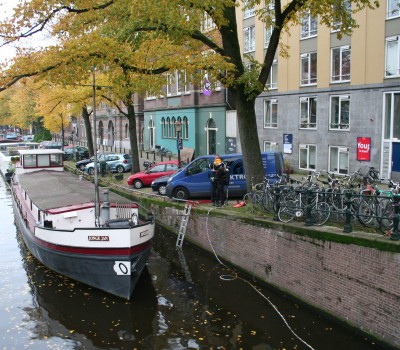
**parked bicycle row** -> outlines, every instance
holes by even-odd
[[[293,220],[304,220],[307,225],[324,225],[329,219],[344,222],[351,233],[351,225],[355,220],[364,226],[379,228],[385,234],[390,235],[392,231],[396,206],[399,207],[400,195],[400,183],[389,180],[380,179],[379,174],[375,169],[369,168],[366,172],[361,169],[351,174],[340,176],[324,171],[314,172],[302,177],[301,181],[282,177],[276,184],[271,184],[266,180],[260,184],[252,184],[252,190],[244,196],[243,201],[249,206],[250,210],[271,212],[275,214],[275,218],[283,222],[289,222]],[[381,188],[387,185],[387,189]]]

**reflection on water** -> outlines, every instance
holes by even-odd
[[[148,268],[144,272],[131,301],[122,300],[55,274],[36,261],[21,242],[14,226],[10,197],[0,181],[0,216],[3,230],[0,239],[0,341],[1,349],[141,349],[169,350],[184,349],[251,349],[258,350],[281,349],[321,349],[325,350],[350,349],[356,350],[383,349],[369,340],[324,318],[301,305],[297,304],[287,296],[272,291],[248,279],[248,283],[239,278],[229,280],[234,274],[219,263],[215,257],[204,253],[185,243],[181,255],[175,248],[176,237],[157,229],[154,248],[149,260]],[[293,330],[301,339],[296,338],[267,300],[275,305]],[[256,292],[249,284],[253,284],[261,294]]]

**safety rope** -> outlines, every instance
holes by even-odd
[[[210,212],[216,208],[211,208],[208,212],[206,218],[206,231],[207,239],[215,257],[219,263],[227,269],[233,272],[233,275],[221,275],[219,279],[226,281],[230,281],[236,279],[240,280],[246,283],[258,293],[261,297],[267,301],[272,308],[273,308],[283,321],[286,326],[293,335],[300,341],[310,349],[314,350],[314,348],[300,337],[295,332],[290,326],[283,315],[267,296],[262,293],[251,283],[243,278],[239,277],[236,271],[229,267],[221,261],[216,252],[213,246],[209,235],[208,226],[208,220]]]

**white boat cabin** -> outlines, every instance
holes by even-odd
[[[28,150],[19,150],[20,157],[19,166],[15,167],[18,173],[24,173],[47,169],[45,170],[64,171],[63,164],[63,151],[56,149],[30,149]]]

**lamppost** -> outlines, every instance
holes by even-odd
[[[177,140],[177,144],[178,162],[178,166],[180,169],[181,165],[180,152],[182,150],[183,146],[181,137],[181,131],[182,125],[181,121],[177,121],[176,123],[175,121],[175,128]]]

